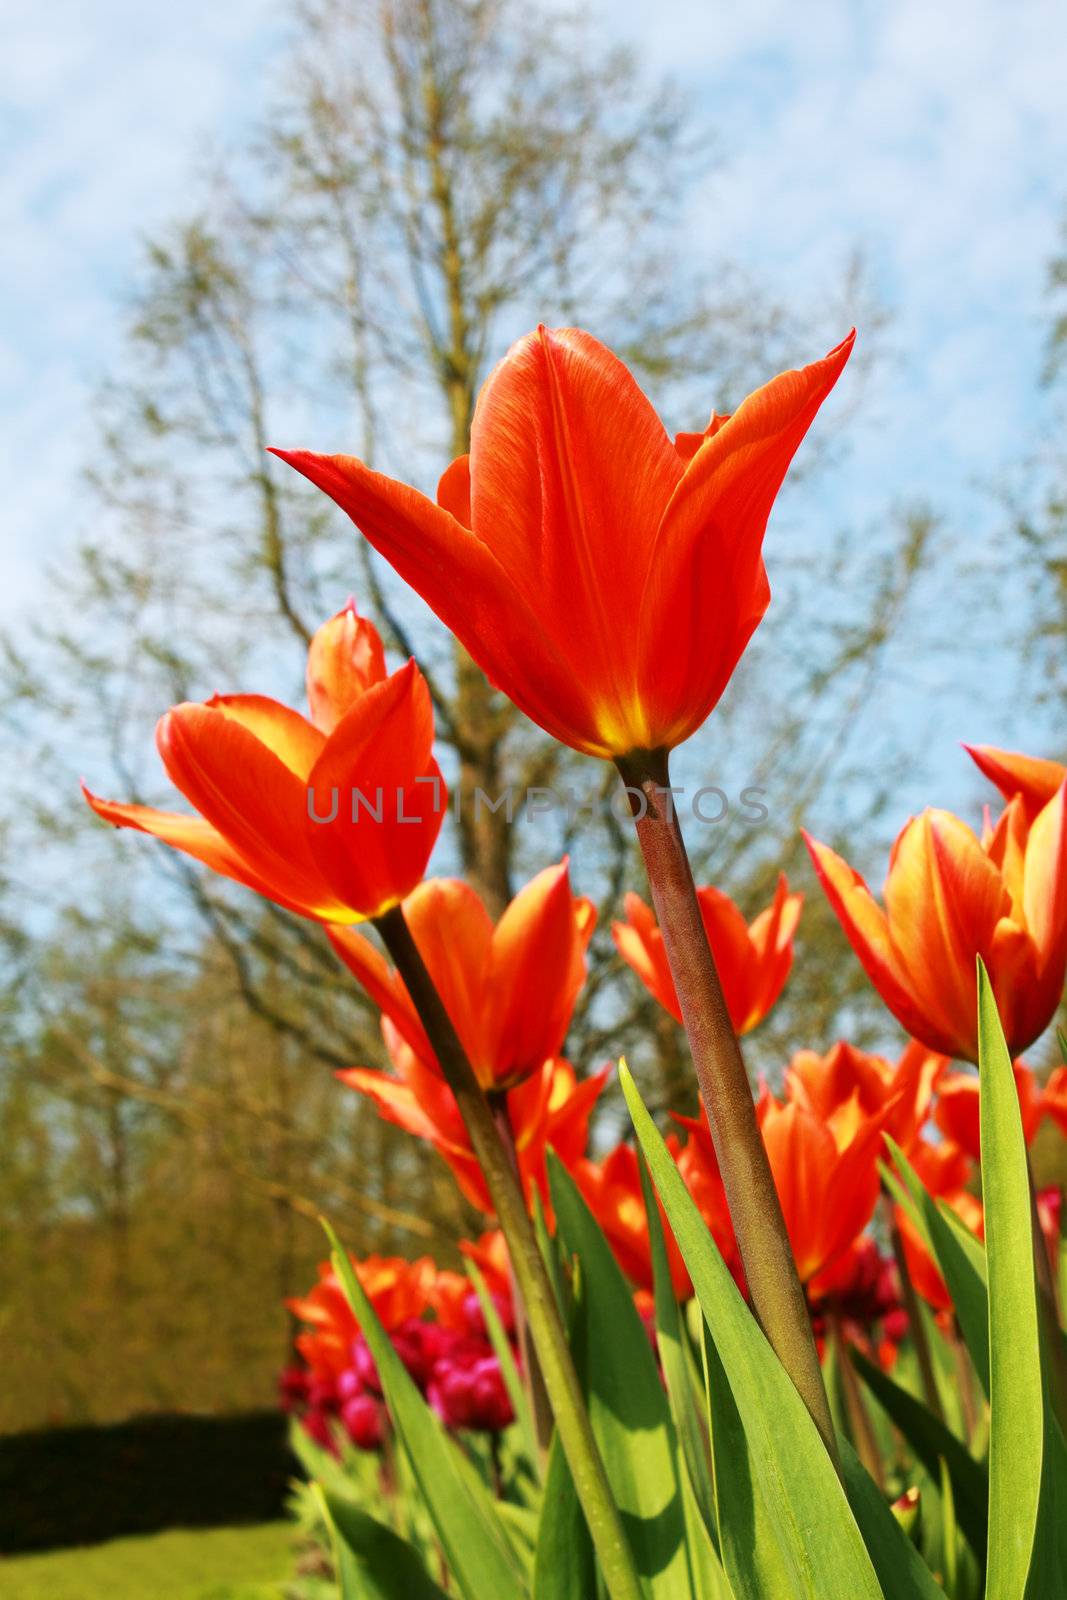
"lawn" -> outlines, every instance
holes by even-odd
[[[281,1585],[290,1567],[292,1527],[281,1522],[253,1527],[211,1530],[186,1530],[122,1539],[98,1546],[0,1559],[0,1600],[281,1600]]]

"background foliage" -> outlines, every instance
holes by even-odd
[[[457,1230],[473,1231],[444,1169],[332,1081],[333,1068],[383,1060],[372,1016],[315,930],[206,878],[152,845],[112,838],[79,809],[75,780],[84,771],[98,790],[155,801],[162,796],[149,729],[170,702],[235,687],[298,696],[307,634],[354,589],[399,654],[414,648],[432,676],[448,773],[462,794],[537,783],[593,785],[597,775],[516,719],[416,602],[402,598],[335,510],[262,453],[268,441],[350,449],[428,487],[466,440],[475,393],[489,365],[530,322],[582,320],[638,369],[672,427],[697,427],[779,366],[819,354],[855,320],[863,326],[864,369],[849,373],[849,405],[862,407],[884,351],[883,316],[866,289],[861,260],[842,264],[839,304],[779,306],[721,255],[694,259],[677,225],[692,181],[719,157],[715,123],[573,17],[546,32],[517,0],[317,0],[295,12],[289,70],[244,143],[215,154],[183,214],[147,246],[129,299],[125,358],[100,386],[98,442],[87,468],[94,529],[55,575],[35,614],[3,641],[2,715],[11,781],[4,812],[0,1225],[5,1241],[0,1428],[120,1416],[155,1407],[236,1408],[269,1400],[289,1334],[281,1298],[306,1286],[322,1247],[311,1217],[326,1208],[354,1250],[448,1251]],[[820,475],[842,463],[848,417],[808,446],[801,478],[775,517],[770,557],[777,601],[722,710],[685,755],[685,779],[767,787],[771,818],[758,830],[731,819],[693,839],[699,870],[754,912],[767,902],[780,863],[809,890],[796,824],[815,803],[874,858],[900,823],[890,799],[916,745],[938,731],[937,707],[906,691],[919,663],[967,654],[945,611],[995,617],[997,576],[976,573],[936,506],[870,506],[863,526],[832,526],[820,511]],[[627,1047],[650,1104],[683,1106],[690,1091],[675,1030],[618,970],[607,929],[622,886],[641,883],[624,832],[585,821],[572,833],[555,817],[537,824],[451,828],[438,870],[461,867],[496,909],[532,868],[574,846],[576,887],[598,899],[602,919],[569,1051],[582,1071]],[[818,894],[808,894],[795,979],[748,1054],[772,1078],[796,1045],[875,1041],[885,1025]],[[1032,587],[1034,681],[1046,695],[1063,695],[1065,464],[1054,456],[1023,472],[1005,507],[1005,551]],[[1064,329],[1057,300],[1049,382],[1058,381]],[[610,1097],[603,1115],[618,1130],[624,1114]]]

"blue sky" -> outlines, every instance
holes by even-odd
[[[839,511],[861,523],[871,503],[926,495],[953,516],[980,556],[996,522],[975,486],[1026,453],[1044,422],[1037,387],[1044,333],[1043,281],[1067,194],[1067,29],[1059,0],[973,0],[789,3],[753,0],[742,7],[698,0],[621,0],[610,9],[610,29],[697,95],[721,142],[724,164],[692,202],[691,237],[725,250],[782,297],[816,301],[837,282],[850,249],[862,246],[876,287],[894,314],[892,352],[835,493]],[[0,80],[0,133],[7,156],[0,182],[5,243],[0,269],[0,403],[5,473],[1,618],[40,595],[42,562],[87,515],[77,482],[88,444],[88,399],[118,342],[123,288],[136,264],[139,238],[185,204],[205,140],[236,133],[257,111],[284,39],[283,14],[266,0],[187,0],[179,7],[134,0],[56,1],[44,9],[30,0],[8,0]],[[813,356],[845,329],[813,330]]]

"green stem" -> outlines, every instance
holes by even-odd
[[[627,787],[659,924],[714,1144],[753,1309],[769,1341],[803,1399],[831,1457],[840,1472],[838,1448],[809,1316],[767,1155],[758,1126],[750,1084],[708,941],[688,857],[669,787],[667,751],[637,751],[615,762]]]
[[[830,1325],[849,1422],[857,1452],[864,1466],[881,1491],[885,1492],[885,1479],[876,1434],[861,1388],[851,1361],[841,1315],[836,1305],[830,1312]]]
[[[398,905],[375,921],[418,1014],[464,1122],[508,1246],[561,1443],[611,1600],[640,1600],[641,1591],[623,1526],[591,1426],[560,1314],[528,1214],[521,1184],[484,1094]]]
[[[525,1303],[514,1267],[509,1263],[515,1324],[537,1445],[542,1457],[542,1468],[550,1444],[553,1426],[553,1417],[535,1344],[532,1339],[529,1318],[526,1313]],[[516,1176],[521,1181],[518,1155],[505,1092],[488,1096],[498,1132]]]
[[[893,1254],[901,1287],[902,1298],[917,1359],[925,1402],[929,1410],[941,1421],[946,1421],[937,1384],[926,1326],[917,1294],[909,1273],[903,1241],[892,1199],[883,1188],[881,1195],[881,1204],[890,1237]]]

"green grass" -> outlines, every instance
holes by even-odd
[[[127,1538],[92,1547],[0,1559],[0,1600],[282,1600],[282,1583],[291,1566],[292,1526],[284,1522],[248,1528],[172,1531],[156,1535]]]

